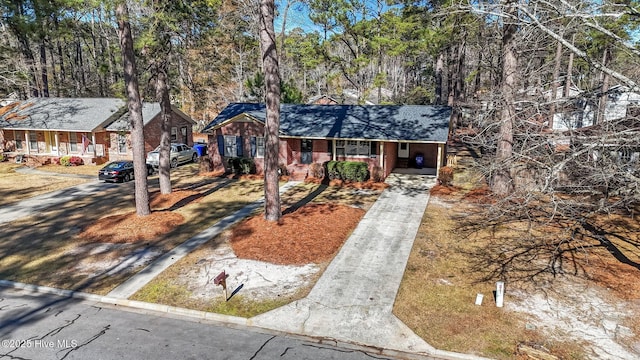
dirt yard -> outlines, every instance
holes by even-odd
[[[534,284],[522,281],[506,282],[504,308],[496,308],[493,291],[497,288],[495,281],[482,280],[482,273],[470,270],[478,249],[488,245],[469,238],[461,237],[457,227],[464,209],[482,205],[488,192],[482,190],[469,192],[469,197],[461,197],[455,189],[434,189],[409,261],[394,313],[435,348],[486,356],[501,359],[640,359],[640,323],[637,319],[640,314],[640,288],[638,264],[638,249],[630,244],[640,243],[637,219],[610,219],[628,236],[618,244],[632,261],[628,264],[622,263],[603,248],[585,243],[575,256],[567,260],[566,268],[580,269],[575,272],[558,273]],[[475,305],[476,294],[485,294],[482,306]],[[528,261],[535,262],[539,261],[533,254]],[[493,235],[498,237],[504,228]]]

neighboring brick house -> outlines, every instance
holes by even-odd
[[[51,159],[69,154],[82,157],[85,163],[99,164],[109,161],[123,159],[132,159],[131,142],[127,107],[125,100],[114,98],[33,98],[28,100],[14,102],[0,109],[0,149],[10,158],[28,158],[40,163],[48,163]],[[160,107],[158,103],[144,103],[142,107],[145,137],[145,151],[151,151],[160,144]],[[172,141],[193,144],[192,127],[195,123],[191,118],[173,106],[171,130]]]
[[[362,161],[368,163],[370,170],[378,169],[386,177],[395,167],[416,167],[416,156],[420,154],[424,160],[422,165],[435,175],[443,164],[452,108],[446,106],[392,105],[300,105],[282,104],[280,112],[280,142],[279,163],[291,173],[306,173],[310,163],[323,163],[330,160]],[[202,131],[209,134],[209,153],[223,158],[236,157],[250,157],[254,159],[257,172],[263,172],[265,105],[252,103],[231,103]]]

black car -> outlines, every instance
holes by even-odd
[[[109,181],[124,182],[128,182],[134,178],[134,172],[133,161],[129,160],[121,160],[112,162],[103,167],[98,173],[99,180]],[[154,170],[153,167],[147,164],[147,175],[152,175]]]

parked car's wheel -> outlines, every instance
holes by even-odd
[[[193,154],[191,161],[194,163],[196,163],[197,159],[197,154]]]
[[[178,165],[178,159],[176,158],[172,158],[174,159],[171,159],[170,163],[170,167],[172,168],[176,168]]]
[[[125,174],[123,178],[123,182],[129,182],[131,179],[130,174],[126,173],[128,174]]]

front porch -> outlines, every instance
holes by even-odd
[[[434,168],[401,168],[397,167],[392,170],[392,173],[398,174],[415,175],[425,175],[436,176],[438,171],[438,169]]]
[[[31,167],[36,167],[44,165],[56,163],[62,155],[50,153],[31,153],[31,154],[23,152],[4,152],[3,155],[9,162],[21,163]],[[67,155],[81,157],[85,165],[99,165],[104,163],[107,161],[106,157],[96,157],[91,154],[69,154]]]

